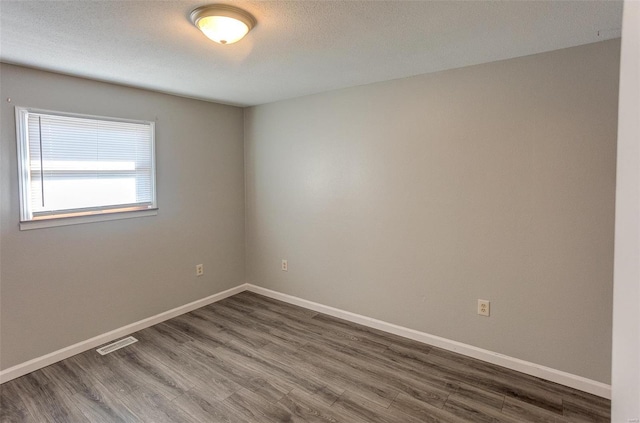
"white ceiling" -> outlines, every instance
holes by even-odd
[[[188,17],[191,9],[214,2],[185,0],[167,1],[16,1],[0,0],[0,61],[202,99],[243,106],[260,104],[320,92],[526,55],[615,38],[620,34],[622,5],[620,1],[315,1],[218,1],[244,8],[257,18],[258,24],[247,37],[236,44],[224,46],[211,42],[190,23]]]

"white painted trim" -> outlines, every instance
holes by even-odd
[[[143,329],[218,301],[247,290],[247,284],[242,284],[238,286],[155,315],[111,331],[61,349],[45,355],[14,366],[0,372],[0,383],[6,382],[52,364],[119,338],[126,336]]]
[[[26,222],[20,222],[20,231],[28,231],[33,229],[54,228],[60,226],[79,225],[86,223],[106,222],[111,220],[132,219],[137,217],[158,216],[158,209],[128,211],[113,213],[101,213],[83,216],[77,216],[38,220],[30,220]]]
[[[156,324],[248,290],[252,292],[339,318],[400,336],[514,370],[609,399],[611,398],[611,386],[606,384],[558,370],[437,336],[393,324],[321,304],[250,284],[243,284],[238,286],[125,326],[6,369],[0,372],[0,383],[6,382],[75,355]]]
[[[512,357],[473,346],[375,319],[303,299],[293,296],[250,284],[247,284],[247,290],[258,294],[356,323],[400,336],[497,365],[576,389],[609,399],[611,398],[611,386],[597,381]]]
[[[138,218],[158,215],[158,208],[153,209],[130,211],[107,213],[99,213],[90,215],[76,216],[71,217],[36,220],[20,222],[19,227],[20,231],[72,225],[116,220]]]

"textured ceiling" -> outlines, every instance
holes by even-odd
[[[202,99],[237,105],[253,105],[330,90],[532,54],[619,37],[623,4],[618,1],[442,1],[219,1],[244,8],[257,18],[258,24],[247,37],[236,44],[224,46],[211,42],[190,23],[188,16],[193,8],[217,1],[14,1],[0,0],[0,61]]]

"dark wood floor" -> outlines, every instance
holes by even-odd
[[[105,356],[91,350],[4,384],[0,387],[0,422],[324,422],[403,422],[608,422],[610,418],[610,401],[489,364],[250,293],[245,292],[235,296],[136,333],[139,342]]]

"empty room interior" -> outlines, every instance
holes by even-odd
[[[222,4],[193,1],[0,1],[0,422],[510,422],[640,422],[640,3],[632,1],[230,1]]]

